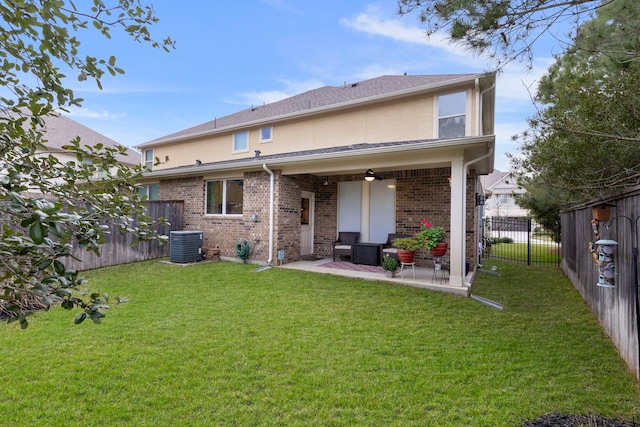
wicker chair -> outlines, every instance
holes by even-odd
[[[359,242],[360,232],[339,232],[338,238],[333,244],[333,260],[335,261],[337,256],[341,257],[343,256],[347,256],[351,257],[352,253],[352,244]]]

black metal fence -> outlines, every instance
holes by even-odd
[[[528,218],[516,217],[490,217],[483,220],[481,246],[482,244],[482,258],[493,258],[524,263],[528,265],[549,266],[559,266],[561,259],[561,249],[560,244],[554,241],[551,233]]]

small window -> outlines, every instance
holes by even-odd
[[[145,185],[138,188],[138,193],[140,197],[146,197],[146,200],[160,200],[160,186],[157,184],[150,185]]]
[[[438,137],[443,139],[446,138],[454,138],[466,136],[466,92],[459,92],[438,97]]]
[[[248,130],[243,132],[238,132],[233,135],[233,152],[245,152],[249,150],[248,140],[249,134]]]
[[[500,194],[500,201],[499,203],[504,205],[507,204],[508,204],[509,198],[508,194]]]
[[[154,158],[154,151],[153,149],[149,149],[144,151],[144,162],[145,168],[149,170],[153,170]]]
[[[272,137],[273,132],[273,128],[271,127],[265,127],[260,129],[260,142],[263,143],[268,142],[272,142],[273,140],[273,135]]]
[[[206,199],[205,214],[210,215],[241,215],[243,212],[243,179],[235,179],[233,180],[225,180],[207,181],[206,186]]]

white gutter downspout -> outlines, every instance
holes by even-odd
[[[270,176],[270,187],[269,210],[269,256],[266,264],[271,264],[273,259],[273,244],[274,222],[274,173],[268,168],[266,164],[263,164],[263,168]]]
[[[477,158],[469,161],[463,164],[463,189],[464,187],[462,202],[463,209],[462,222],[463,237],[462,242],[462,259],[461,257],[462,264],[461,271],[465,272],[465,267],[464,263],[466,255],[466,207],[467,203],[466,190],[467,175],[469,166],[492,156],[494,152],[494,147],[490,147],[488,153]],[[481,99],[484,93],[495,88],[495,83],[478,94],[476,101],[477,108],[476,112],[477,118],[477,126],[476,131],[480,137],[481,116],[483,115],[480,113]],[[479,80],[476,78],[476,90],[479,91]]]
[[[475,107],[476,115],[476,124],[475,128],[476,132],[476,136],[481,134],[481,117],[480,111],[481,103],[480,101],[481,95],[480,91],[479,78],[475,79],[476,102],[476,109]]]

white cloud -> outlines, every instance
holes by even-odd
[[[379,64],[370,64],[360,71],[361,72],[356,73],[356,78],[364,80],[369,79],[377,77],[384,75],[397,75],[401,74],[407,70],[401,70],[397,67],[386,66]]]
[[[498,91],[496,96],[503,101],[526,101],[530,103],[532,98],[536,94],[539,81],[546,73],[553,60],[550,58],[536,58],[530,70],[524,69],[522,64],[511,64],[505,67],[503,71],[498,75],[497,82]]]
[[[528,129],[528,124],[524,121],[520,121],[518,122],[497,122],[495,128],[496,141],[495,162],[495,169],[502,171],[506,171],[511,168],[509,160],[506,155],[508,153],[517,155],[519,152],[520,142],[512,140],[512,137]]]
[[[434,47],[456,55],[468,57],[469,55],[465,49],[451,42],[445,34],[438,33],[427,36],[426,31],[418,27],[406,25],[401,19],[385,19],[379,7],[373,5],[369,5],[364,12],[351,19],[345,18],[341,19],[340,23],[347,27],[366,34],[388,38],[396,41]]]
[[[85,108],[71,108],[67,114],[69,116],[76,118],[84,118],[102,120],[106,120],[111,121],[119,119],[125,116],[125,114],[118,114],[110,112],[105,110],[101,111],[96,111]]]
[[[252,91],[240,93],[240,100],[234,101],[227,101],[232,104],[259,105],[275,102],[297,94],[321,87],[325,85],[320,79],[310,79],[308,80],[300,81],[282,80],[280,81],[284,86],[283,90],[260,91]]]

